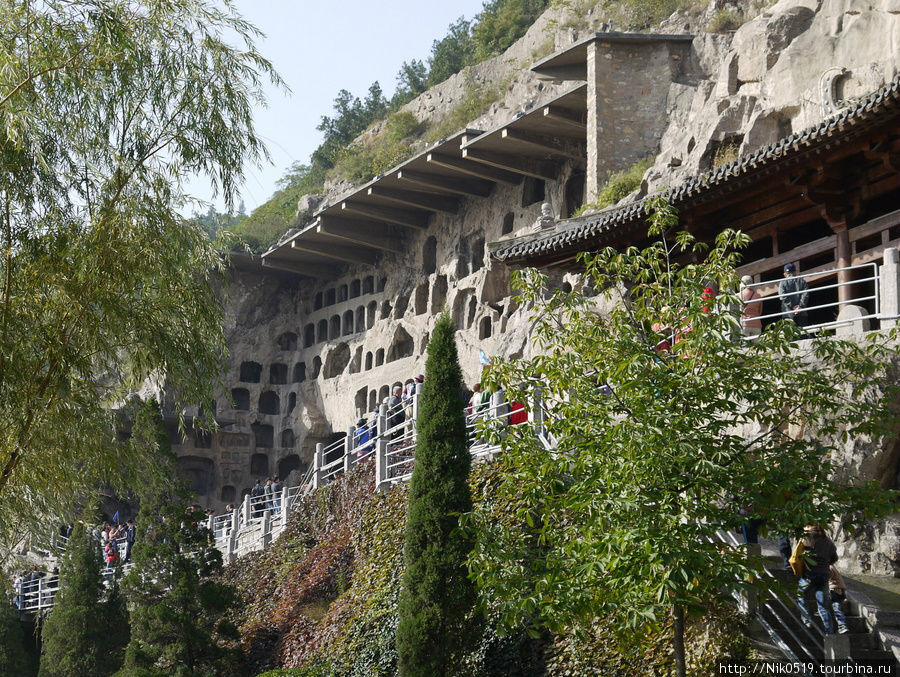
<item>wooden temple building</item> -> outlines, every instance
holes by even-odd
[[[836,287],[834,281],[848,283],[864,276],[855,266],[880,262],[886,249],[900,246],[900,77],[819,123],[661,193],[678,211],[682,227],[702,240],[710,240],[724,228],[740,229],[752,237],[752,244],[744,253],[740,274],[750,274],[756,282],[773,282],[759,288],[764,297],[769,297],[764,313],[777,313],[777,284],[785,264],[794,263],[799,274],[805,274],[812,289],[819,285],[833,287],[822,294],[834,297],[831,305],[819,298],[815,305],[823,306],[810,321],[816,323],[832,321],[846,304],[859,304],[871,315],[876,315],[877,279]],[[580,268],[576,257],[580,252],[646,243],[648,197],[580,218],[561,221],[552,229],[491,244],[492,259],[514,267],[530,266],[576,273]]]

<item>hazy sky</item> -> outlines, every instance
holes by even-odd
[[[461,16],[471,19],[482,7],[483,0],[452,0],[445,2],[430,0],[391,0],[379,2],[368,0],[340,0],[329,2],[274,0],[235,0],[238,10],[267,35],[258,48],[275,66],[292,91],[289,95],[270,88],[268,108],[259,110],[256,116],[257,129],[272,154],[273,165],[260,168],[248,167],[246,184],[241,192],[248,212],[272,196],[277,180],[294,161],[305,162],[321,141],[321,134],[315,129],[322,115],[331,115],[333,99],[342,87],[363,98],[372,81],[378,80],[388,97],[393,93],[396,83],[395,77],[403,61],[427,58],[433,41],[445,35],[448,25]],[[197,180],[190,184],[191,191],[203,200],[211,197],[207,182]]]

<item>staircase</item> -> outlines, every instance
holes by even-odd
[[[852,591],[848,591],[848,601],[845,608],[849,634],[825,636],[824,626],[818,615],[812,591],[808,591],[807,603],[814,625],[808,628],[803,624],[795,598],[799,578],[791,571],[784,569],[778,557],[766,564],[765,570],[769,585],[773,589],[760,591],[755,606],[742,597],[738,596],[739,605],[748,610],[788,661],[811,662],[834,660],[863,665],[873,663],[882,666],[890,666],[891,672],[882,674],[900,674],[900,663],[893,652],[885,648],[878,632],[874,632],[865,618],[860,615],[860,604],[854,600]],[[719,540],[734,546],[742,545],[736,535],[730,532],[719,531],[717,535]]]

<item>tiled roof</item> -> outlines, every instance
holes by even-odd
[[[777,163],[803,154],[821,145],[851,136],[886,118],[897,115],[900,110],[900,75],[890,83],[850,105],[816,125],[795,133],[721,167],[696,177],[661,193],[674,207],[695,200],[718,188],[724,188],[737,179],[756,173]],[[606,233],[640,223],[645,215],[648,202],[654,195],[622,206],[577,219],[560,222],[555,230],[499,247],[492,252],[491,256],[500,261],[511,261],[550,255],[597,239]]]

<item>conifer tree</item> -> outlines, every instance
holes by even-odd
[[[209,545],[210,533],[203,525],[203,512],[194,512],[188,504],[186,493],[174,482],[164,484],[149,482],[140,493],[139,533],[135,551],[135,567],[125,579],[124,586],[129,603],[131,634],[123,668],[116,674],[120,677],[143,677],[176,675],[183,677],[218,675],[237,676],[243,674],[242,654],[233,644],[238,637],[236,628],[224,617],[237,600],[235,589],[212,579],[222,568],[221,553]],[[157,441],[161,462],[168,463],[174,478],[174,460],[159,409],[155,402],[150,402],[142,412],[156,419]]]
[[[446,313],[440,317],[429,344],[424,386],[421,396],[417,422],[418,434],[405,539],[405,555],[406,565],[400,602],[397,635],[400,674],[406,677],[424,675],[451,674],[461,648],[465,618],[474,601],[474,587],[468,578],[465,562],[471,548],[470,540],[457,530],[459,514],[471,511],[471,496],[467,481],[471,463],[467,442],[463,401],[460,388],[462,380],[452,322]]]
[[[6,606],[1,606],[0,611],[0,675],[32,675],[33,671],[30,658],[25,648],[24,635],[20,621],[12,610]]]
[[[119,593],[116,578],[112,578],[108,588],[104,585],[103,560],[99,544],[92,536],[87,525],[83,522],[75,525],[60,567],[60,588],[54,600],[54,607],[42,630],[42,650],[39,677],[78,677],[82,675],[110,675],[121,665],[125,646],[128,642],[128,624],[124,601]],[[95,512],[89,509],[85,515],[90,523]]]

